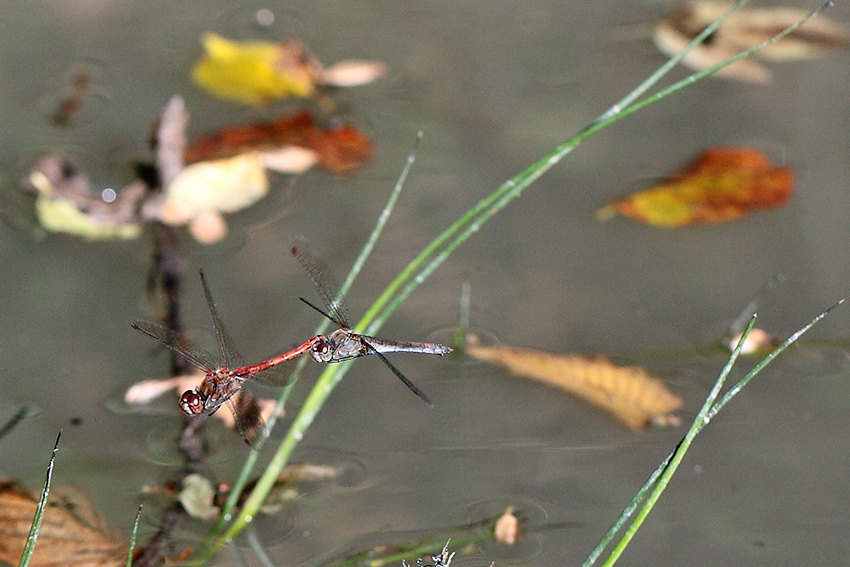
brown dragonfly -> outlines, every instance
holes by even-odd
[[[212,415],[223,405],[227,405],[234,416],[237,429],[247,443],[253,445],[265,425],[259,408],[253,397],[242,389],[244,382],[252,380],[281,386],[281,377],[274,367],[297,357],[311,349],[320,337],[315,337],[284,353],[254,365],[244,365],[214,302],[202,270],[200,274],[207,303],[211,314],[219,352],[218,358],[203,348],[185,340],[172,330],[153,322],[137,320],[130,323],[134,328],[172,350],[206,374],[199,386],[182,394],[179,403],[181,410],[188,415]]]
[[[351,325],[349,311],[340,293],[338,284],[323,259],[312,250],[306,238],[298,237],[291,249],[292,254],[304,269],[322,300],[326,311],[319,308],[304,298],[299,299],[335,323],[339,328],[329,335],[319,335],[306,342],[302,347],[311,343],[308,348],[312,358],[317,362],[326,363],[336,363],[369,355],[375,355],[415,394],[429,407],[435,406],[428,396],[399,371],[386,357],[386,353],[402,352],[441,355],[452,352],[451,348],[442,344],[425,342],[392,340],[358,334],[351,330]]]

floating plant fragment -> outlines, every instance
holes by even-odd
[[[607,220],[618,213],[644,223],[663,228],[673,228],[689,225],[726,222],[742,218],[754,210],[777,208],[786,204],[793,190],[794,176],[790,168],[773,165],[761,151],[749,148],[714,147],[706,150],[667,181],[622,199],[611,202],[597,211],[596,216],[599,221]]]
[[[697,46],[682,60],[683,64],[698,71],[706,69],[738,53],[761,43],[800,21],[808,15],[807,11],[779,6],[762,8],[741,8],[734,13],[702,44]],[[843,25],[820,15],[805,23],[798,29],[779,41],[755,53],[758,58],[774,61],[787,61],[819,57],[829,50],[850,45],[850,31]],[[732,7],[732,3],[709,0],[698,0],[681,6],[655,26],[653,40],[659,50],[671,56],[677,53],[708,25],[722,16]],[[713,76],[733,79],[754,83],[767,83],[771,76],[770,70],[751,58],[745,58],[719,70]]]
[[[146,195],[147,189],[143,183],[133,183],[118,192],[109,191],[99,194],[94,192],[87,176],[79,172],[69,160],[59,155],[48,155],[40,160],[33,170],[22,182],[25,189],[37,193],[35,208],[40,225],[47,231],[68,233],[90,240],[131,239],[139,236],[141,229],[137,215],[137,208]]]
[[[247,41],[233,41],[209,32],[203,36],[204,56],[197,62],[192,71],[194,81],[209,93],[224,99],[254,105],[262,105],[273,101],[290,97],[305,98],[315,98],[320,86],[351,87],[369,83],[385,75],[387,70],[381,62],[346,60],[325,70],[314,55],[299,41],[275,42]]]
[[[536,350],[504,346],[489,347],[468,345],[465,352],[474,358],[505,368],[518,375],[538,380],[557,387],[586,401],[608,412],[626,426],[632,429],[643,429],[653,426],[675,425],[679,420],[670,414],[682,406],[682,399],[668,390],[662,383],[641,368],[618,366],[601,356],[592,358],[579,354],[556,354]]]
[[[58,487],[51,490],[34,553],[29,563],[30,567],[43,567],[61,565],[72,567],[114,567],[126,563],[127,546],[119,542],[99,516],[90,502],[79,491],[64,487]],[[21,557],[37,507],[37,500],[16,484],[0,478],[0,560],[16,566]]]

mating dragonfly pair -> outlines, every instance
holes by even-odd
[[[289,351],[254,365],[244,365],[217,309],[202,271],[201,278],[207,303],[211,314],[219,352],[219,359],[201,347],[184,341],[173,331],[156,323],[138,320],[131,323],[134,328],[174,351],[206,374],[199,386],[182,394],[179,404],[182,411],[188,415],[212,415],[223,405],[227,405],[234,415],[237,428],[247,443],[253,444],[264,427],[260,410],[253,398],[242,391],[243,382],[255,380],[264,381],[264,375],[272,372],[275,367],[308,352],[316,362],[335,363],[370,355],[376,355],[415,394],[429,407],[433,407],[432,401],[385,357],[385,353],[404,352],[444,355],[453,351],[450,347],[436,343],[388,340],[359,334],[352,331],[349,312],[340,294],[338,285],[322,259],[312,251],[305,239],[299,238],[290,250],[305,271],[322,299],[326,311],[301,298],[305,303],[335,323],[339,328],[329,335],[317,335]]]

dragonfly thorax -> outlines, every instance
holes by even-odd
[[[311,350],[311,356],[316,362],[329,363],[340,362],[363,356],[365,348],[358,335],[353,334],[349,329],[342,328],[335,331],[330,336],[320,336]]]

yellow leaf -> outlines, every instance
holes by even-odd
[[[205,54],[196,64],[192,71],[194,81],[210,93],[223,98],[253,105],[262,105],[278,99],[289,97],[307,98],[313,95],[317,80],[316,69],[307,62],[297,59],[288,46],[273,42],[232,41],[209,32],[202,37]],[[303,64],[289,64],[293,59]]]
[[[570,393],[608,412],[629,428],[642,429],[650,426],[675,423],[675,418],[668,415],[682,406],[682,399],[671,392],[658,380],[639,367],[623,367],[615,365],[603,357],[590,358],[579,354],[556,354],[535,350],[503,346],[491,347],[469,345],[466,349],[467,354],[477,359],[506,368],[516,374],[550,384]]]
[[[48,155],[41,159],[23,183],[24,187],[36,193],[36,213],[42,227],[51,232],[63,232],[91,240],[130,239],[138,237],[141,231],[136,211],[147,192],[146,185],[134,182],[117,193],[112,192],[113,198],[108,200],[94,192],[87,177],[66,159],[58,155]]]
[[[102,222],[83,212],[71,202],[61,198],[53,198],[41,195],[36,200],[36,210],[40,225],[45,229],[52,232],[62,232],[82,237],[89,240],[132,239],[137,238],[141,232],[140,226],[133,223],[108,223]]]

